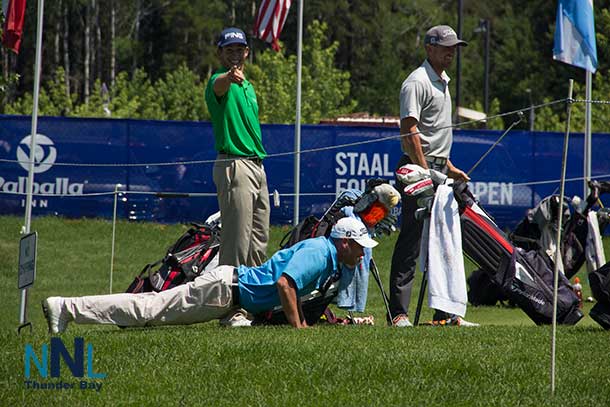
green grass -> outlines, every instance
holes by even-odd
[[[82,337],[94,347],[93,372],[108,374],[99,392],[87,390],[30,390],[24,386],[24,345],[30,342],[39,356],[42,344],[50,342],[39,303],[49,295],[103,294],[108,292],[112,225],[105,220],[69,220],[58,218],[36,218],[31,227],[39,233],[38,269],[35,285],[30,291],[29,319],[33,324],[33,332],[16,333],[20,297],[16,285],[19,232],[23,218],[0,217],[0,288],[2,292],[0,314],[0,339],[3,345],[0,351],[0,406],[33,405],[180,405],[275,406],[462,405],[501,406],[610,405],[610,381],[607,370],[609,334],[587,316],[574,327],[558,326],[556,391],[553,397],[550,392],[550,327],[536,327],[520,309],[503,307],[469,307],[467,319],[483,324],[478,329],[421,327],[401,330],[384,326],[384,309],[377,287],[371,277],[367,312],[375,316],[377,326],[317,327],[300,331],[286,327],[222,328],[215,322],[190,326],[122,330],[111,326],[72,325],[62,338],[70,351],[74,337]],[[187,226],[119,222],[117,226],[116,256],[114,270],[114,293],[124,290],[144,264],[158,259]],[[386,286],[394,237],[383,238],[374,255]],[[270,252],[288,228],[273,227]],[[79,383],[62,363],[62,381],[69,383]],[[411,306],[414,311],[420,278],[418,274]],[[34,368],[32,378],[41,382],[57,382],[53,379],[42,379]],[[585,297],[591,294],[581,271]],[[432,313],[425,308],[422,319],[429,319]],[[585,303],[586,315],[592,304]]]

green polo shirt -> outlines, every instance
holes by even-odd
[[[241,156],[256,156],[262,159],[267,155],[262,143],[261,131],[258,116],[258,107],[256,95],[252,84],[246,80],[240,85],[233,83],[227,92],[221,97],[217,97],[213,89],[213,85],[218,75],[228,72],[226,68],[220,68],[210,79],[205,91],[205,98],[211,117],[215,139],[215,149],[219,152]]]

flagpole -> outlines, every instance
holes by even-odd
[[[294,165],[294,210],[293,223],[296,227],[299,221],[300,205],[299,206],[300,196],[300,165],[301,143],[301,84],[302,62],[303,11],[303,4],[304,0],[298,0],[298,21],[297,28],[298,32],[297,41],[297,78],[296,101],[295,135],[295,144],[294,148],[295,152]]]
[[[586,97],[587,103],[585,103],[585,126],[584,149],[584,161],[583,198],[587,197],[589,193],[588,180],[591,180],[591,156],[592,146],[591,123],[591,103],[587,102],[592,99],[592,72],[586,69]]]
[[[30,232],[31,225],[32,197],[34,177],[34,166],[37,129],[38,107],[40,80],[42,38],[43,28],[44,0],[38,0],[36,49],[34,73],[34,87],[32,119],[31,129],[30,150],[28,168],[28,175],[27,188],[24,235]],[[21,293],[20,316],[20,324],[24,324],[26,319],[27,295],[27,288],[23,288]]]
[[[562,160],[562,171],[560,181],[560,192],[559,199],[558,214],[555,257],[554,258],[554,277],[553,300],[552,327],[551,350],[551,391],[553,395],[555,391],[555,372],[556,350],[557,307],[558,283],[560,270],[559,265],[561,253],[561,240],[563,216],[563,206],[565,191],[565,184],[567,161],[568,148],[570,129],[571,110],[573,89],[573,79],[569,79],[569,89],[566,109],[567,113],[565,133]]]

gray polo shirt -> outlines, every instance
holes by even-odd
[[[412,72],[402,84],[400,95],[400,118],[413,117],[418,121],[417,126],[419,130],[423,152],[426,157],[436,157],[449,158],[452,142],[452,105],[448,85],[450,79],[444,71],[440,77],[426,59],[422,65]]]

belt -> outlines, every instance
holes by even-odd
[[[446,165],[447,161],[447,158],[439,157],[427,156],[429,157],[425,157],[426,161],[434,164],[443,166]]]
[[[219,150],[219,154],[224,155],[228,158],[245,159],[253,162],[261,166],[263,159],[257,156],[246,156],[230,154],[227,153]]]
[[[232,296],[232,301],[234,306],[239,306],[240,304],[240,297],[238,281],[238,269],[234,267],[232,278],[231,290]]]

